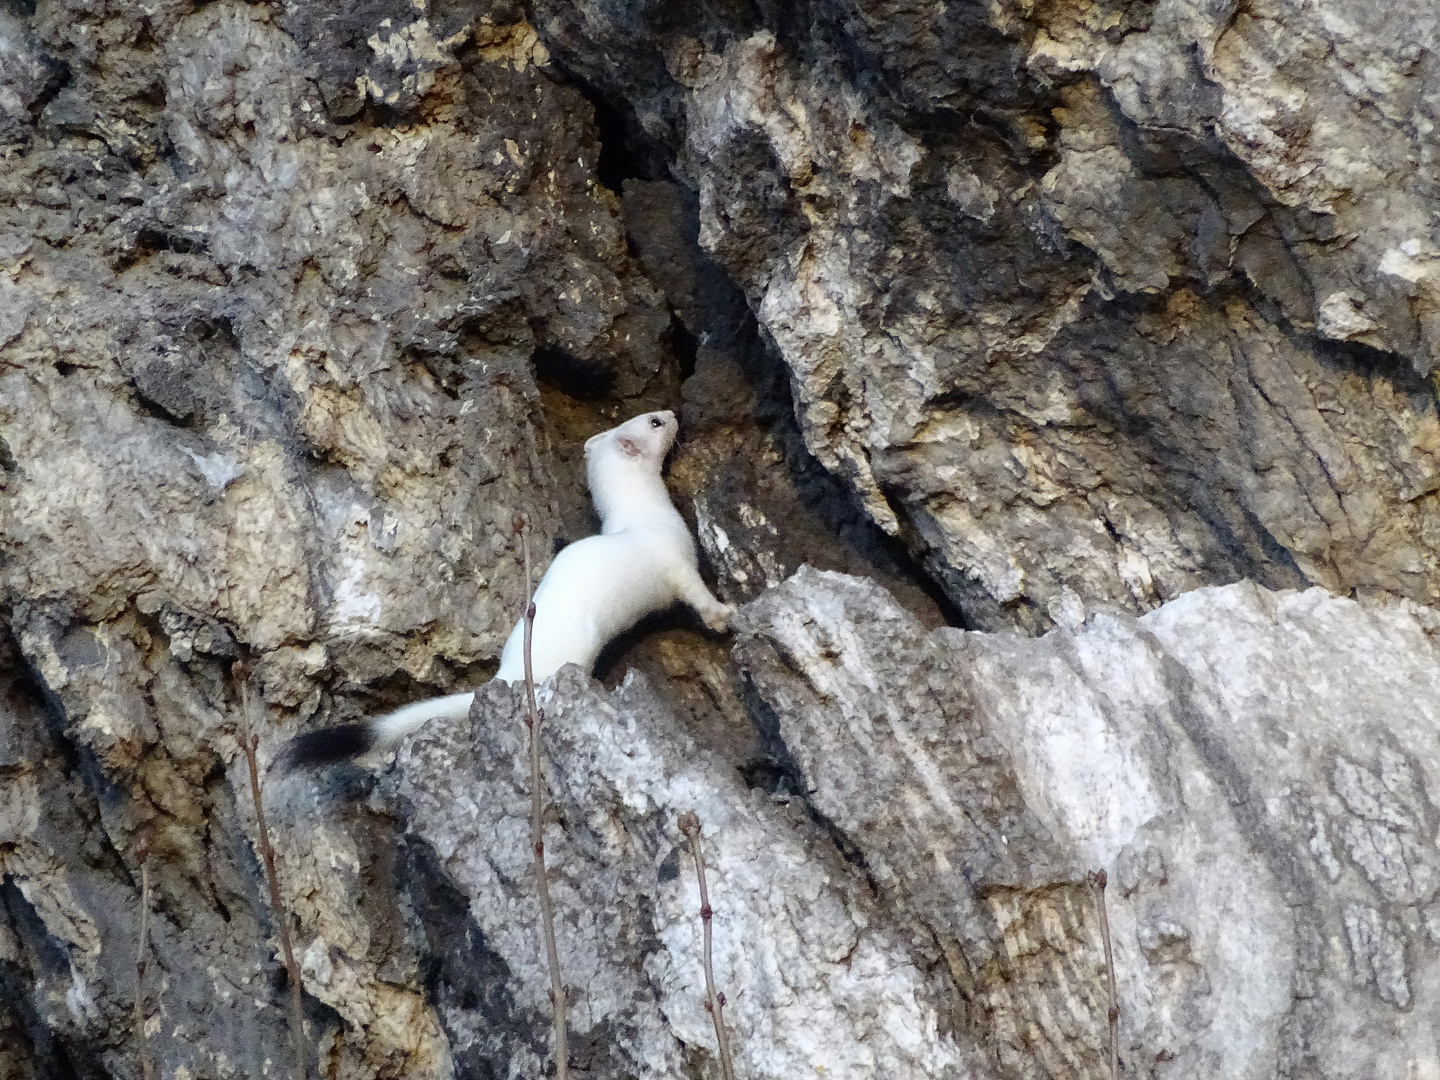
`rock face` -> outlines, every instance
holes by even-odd
[[[680,814],[694,810],[702,820],[716,919],[715,976],[731,1000],[726,1012],[741,1074],[776,1078],[818,1072],[842,1077],[955,1075],[974,1057],[940,1030],[948,990],[940,974],[919,964],[863,879],[798,805],[786,807],[747,787],[732,767],[679,732],[676,718],[637,677],[607,696],[574,671],[558,680],[547,706],[552,791],[560,820],[547,831],[563,970],[575,990],[572,1018],[577,1064],[601,1076],[678,1076],[703,1067],[716,1038],[703,1005],[698,884],[676,822]],[[528,772],[518,693],[493,684],[476,700],[471,731],[442,731],[416,739],[400,756],[398,791],[415,837],[430,846],[468,903],[482,937],[509,975],[492,993],[513,996],[503,1011],[533,1017],[536,1029],[545,1029],[547,976],[534,939],[538,910],[531,881]],[[439,1009],[453,1047],[465,1047],[468,1075],[538,1075],[544,1062],[482,1010],[448,1007]],[[465,778],[464,795],[452,794],[456,777]]]
[[[1,844],[9,909],[26,933],[6,935],[5,1043],[40,1073],[128,1074],[139,1066],[128,1035],[142,847],[155,865],[157,1061],[166,1076],[261,1075],[261,1057],[284,1045],[283,1020],[256,1006],[273,1000],[269,918],[256,874],[232,660],[251,659],[269,715],[256,723],[268,747],[311,717],[362,713],[459,678],[478,682],[510,628],[523,590],[511,519],[528,514],[538,551],[587,529],[573,426],[609,427],[604,409],[547,410],[535,374],[573,384],[591,374],[635,410],[674,389],[663,298],[628,255],[617,199],[592,179],[598,147],[583,97],[539,71],[546,53],[524,21],[486,21],[463,7],[423,21],[402,2],[368,5],[348,21],[309,5],[12,5],[0,14],[0,258],[0,465],[6,655],[20,702],[6,719],[7,827]],[[345,1068],[396,1072],[444,1057],[445,1042],[414,981],[388,982],[359,924],[342,939],[367,966],[340,1014],[372,1033],[333,1052]],[[324,897],[300,916],[326,931]]]
[[[1106,616],[1038,639],[941,629],[928,633],[870,582],[805,571],[755,605],[736,655],[773,711],[815,809],[854,843],[880,895],[930,929],[970,1013],[971,1030],[1006,1076],[1100,1076],[1108,1006],[1097,917],[1083,884],[1087,869],[1110,868],[1107,908],[1119,984],[1121,1053],[1127,1075],[1238,1077],[1422,1073],[1436,1061],[1440,938],[1440,855],[1433,835],[1440,768],[1440,662],[1433,611],[1401,605],[1369,607],[1315,590],[1273,593],[1248,584],[1194,591],[1141,618]]]
[[[1163,1077],[1433,1075],[1440,954],[1435,615],[1440,589],[1440,439],[1433,370],[1440,353],[1436,13],[1415,1],[1361,19],[1339,2],[600,4],[592,0],[311,2],[11,0],[0,22],[0,1077],[250,1078],[289,1070],[282,927],[301,962],[310,1074],[337,1078],[538,1076],[550,1066],[514,693],[485,688],[469,723],[421,733],[388,760],[295,776],[267,768],[292,734],[485,680],[523,601],[518,513],[538,559],[592,527],[579,464],[584,438],[652,407],[683,417],[669,480],[725,599],[748,604],[735,646],[679,616],[652,622],[547,690],[548,829],[578,1070],[599,1077],[719,1076],[700,988],[698,893],[674,820],[697,810],[712,863],[717,965],[741,1076],[1059,1077],[1107,1075],[1107,993],[1092,871],[1106,869],[1125,1072]],[[271,911],[242,741],[256,735],[285,912]]]
[[[1074,595],[1113,610],[1142,611],[1198,585],[1250,577],[1275,587],[1318,583],[1338,592],[1377,590],[1430,604],[1437,595],[1437,424],[1429,373],[1439,353],[1433,171],[1440,70],[1424,41],[1436,24],[1430,5],[1402,5],[1361,28],[1340,4],[909,4],[708,5],[686,8],[539,2],[536,23],[556,56],[632,105],[638,126],[676,154],[677,167],[700,194],[700,240],[739,282],[790,371],[808,449],[852,487],[875,522],[904,537],[975,626],[1043,628]]]

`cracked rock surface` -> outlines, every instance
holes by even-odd
[[[1439,466],[1435,11],[1417,0],[1358,15],[1335,0],[999,2],[609,4],[586,0],[11,1],[0,5],[0,1079],[224,1080],[290,1074],[282,930],[301,966],[309,1075],[344,1080],[536,1077],[552,1069],[515,692],[485,683],[524,599],[520,514],[537,564],[595,527],[583,486],[583,441],[635,413],[673,408],[682,430],[666,476],[722,598],[743,607],[733,639],[668,612],[545,688],[549,855],[571,1008],[573,1076],[719,1077],[702,991],[697,884],[675,818],[697,811],[708,851],[717,969],[741,1077],[1033,1078],[1106,1076],[1106,981],[1091,871],[1106,870],[1126,1076],[1432,1077],[1440,1012]],[[469,720],[420,732],[391,755],[298,775],[271,766],[293,734],[480,685]],[[255,735],[283,912],[271,909],[242,742]]]
[[[1102,616],[1038,639],[940,629],[928,633],[871,582],[806,570],[752,606],[736,655],[774,713],[814,807],[855,844],[881,896],[930,930],[971,1013],[972,1030],[1007,1076],[1106,1076],[1103,953],[1085,872],[1110,867],[1106,900],[1119,984],[1121,1055],[1128,1076],[1404,1075],[1436,1061],[1440,976],[1440,855],[1435,842],[1440,670],[1433,613],[1403,605],[1367,606],[1318,591],[1272,593],[1250,584],[1196,590],[1142,617]]]
[[[700,241],[739,283],[789,370],[807,448],[850,487],[873,521],[906,542],[975,627],[1043,629],[1078,595],[1093,607],[1139,613],[1197,586],[1251,578],[1270,586],[1376,591],[1430,604],[1440,592],[1436,495],[1440,438],[1430,374],[1440,347],[1434,132],[1440,100],[1433,5],[1407,2],[1360,21],[1340,3],[895,3],[717,4],[664,13],[646,6],[538,1],[535,20],[553,55],[628,105],[636,128],[667,149],[699,197]]]
[[[973,1047],[944,1030],[949,989],[944,976],[917,958],[855,868],[847,864],[822,830],[800,812],[748,789],[730,766],[677,731],[678,721],[641,678],[632,678],[607,696],[570,668],[545,699],[549,784],[558,821],[545,831],[563,969],[573,990],[571,1018],[577,1063],[601,1076],[675,1076],[700,1067],[714,1052],[714,1033],[703,1005],[698,884],[676,821],[691,810],[702,820],[711,901],[715,908],[714,973],[729,1002],[725,1010],[738,1070],[746,1076],[778,1078],[813,1073],[846,1077],[959,1075],[979,1058]],[[478,932],[509,973],[510,1009],[545,1020],[547,978],[534,933],[538,911],[531,878],[528,766],[519,709],[521,692],[493,684],[477,697],[470,728],[417,737],[400,755],[398,788],[415,838],[429,846],[468,901]],[[453,1045],[489,1058],[496,1075],[534,1075],[543,1064],[529,1047],[509,1045],[482,1014],[441,1010]]]

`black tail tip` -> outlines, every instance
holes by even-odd
[[[281,762],[285,768],[313,768],[355,758],[372,749],[376,742],[375,731],[369,724],[355,723],[334,726],[303,734],[293,739],[282,755]]]

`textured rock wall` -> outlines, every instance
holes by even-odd
[[[680,614],[652,620],[601,659],[599,684],[570,672],[549,691],[549,821],[578,1069],[602,1076],[718,1076],[699,983],[697,898],[674,818],[699,810],[714,865],[718,965],[742,1076],[1104,1076],[1106,996],[1089,870],[1107,869],[1127,1075],[1435,1075],[1439,943],[1434,618],[1440,568],[1434,128],[1440,91],[1429,6],[1399,3],[1363,20],[1335,3],[658,4],[371,1],[356,5],[14,0],[0,11],[0,1077],[142,1077],[275,1076],[288,1068],[284,978],[239,739],[257,733],[263,769],[291,734],[486,679],[524,590],[512,517],[529,516],[537,558],[592,528],[578,454],[585,437],[648,407],[682,413],[670,480],[725,597],[750,603],[735,650]],[[386,761],[264,781],[317,1074],[335,1078],[536,1076],[549,1033],[533,926],[513,695],[490,687],[467,724],[423,733]],[[142,856],[152,884],[144,1056],[132,1026]]]
[[[453,9],[424,22],[408,3],[371,5],[350,19],[315,8],[227,4],[47,5],[1,15],[6,156],[0,171],[0,413],[5,489],[0,511],[8,659],[24,667],[5,746],[8,796],[3,861],[9,909],[25,930],[5,954],[16,1046],[31,1045],[40,1069],[130,1075],[137,1065],[127,1026],[133,989],[140,846],[155,865],[155,1051],[164,1076],[261,1075],[260,1059],[285,1044],[252,837],[248,787],[236,750],[238,693],[229,662],[251,658],[270,711],[258,725],[267,747],[312,718],[337,719],[484,674],[512,622],[522,587],[510,525],[514,511],[530,514],[541,553],[556,534],[585,532],[588,513],[573,467],[576,426],[608,427],[600,405],[581,418],[546,407],[534,371],[590,363],[618,397],[657,402],[674,390],[662,297],[628,255],[616,197],[594,183],[595,133],[582,97],[539,71],[546,53],[526,24]],[[438,1070],[446,1045],[416,981],[386,977],[387,941],[370,944],[363,921],[340,937],[360,966],[338,1016],[368,1032],[331,1052],[342,1070]],[[302,923],[327,932],[334,903],[298,871],[288,884]],[[376,852],[343,836],[334,857],[369,862]]]
[[[632,105],[636,126],[670,149],[700,198],[701,241],[739,282],[790,370],[806,446],[857,493],[872,520],[904,538],[975,626],[1044,628],[1065,605],[1141,611],[1199,585],[1250,577],[1271,585],[1387,592],[1429,604],[1436,595],[1437,427],[1430,371],[1437,356],[1433,136],[1440,96],[1429,5],[1401,5],[1361,25],[1340,4],[888,4],[716,5],[686,9],[539,2],[536,22],[555,55]]]
[[[702,818],[717,923],[716,978],[726,989],[738,1071],[747,1076],[784,1077],[816,1072],[848,1078],[956,1074],[979,1055],[943,1031],[944,978],[917,961],[865,882],[803,812],[748,789],[730,764],[696,744],[641,678],[632,678],[607,696],[579,676],[560,677],[547,709],[558,825],[547,830],[564,970],[576,993],[572,1015],[577,1063],[603,1076],[676,1076],[702,1069],[713,1053],[715,1035],[703,1006],[698,885],[675,820],[692,809]],[[476,702],[472,732],[438,731],[416,740],[401,755],[397,793],[408,807],[413,834],[430,845],[471,906],[484,939],[505,964],[514,1009],[545,1020],[547,977],[533,937],[538,908],[530,882],[528,771],[516,691],[493,687]],[[472,1010],[441,1008],[453,1044],[465,1046],[498,1074],[537,1075],[543,1064],[530,1047],[508,1043],[489,1017]],[[467,780],[461,799],[450,793],[456,776]],[[479,1060],[471,1060],[472,1074],[486,1074]]]
[[[970,1030],[1005,1076],[1104,1076],[1107,1001],[1098,920],[1083,883],[1087,868],[1108,867],[1107,907],[1120,989],[1120,1047],[1126,1075],[1226,1077],[1424,1075],[1440,1061],[1436,995],[1440,968],[1440,854],[1435,839],[1440,683],[1434,611],[1407,605],[1367,606],[1319,591],[1270,593],[1249,583],[1194,591],[1141,618],[1105,616],[1037,638],[922,628],[871,582],[805,571],[747,610],[754,629],[743,635],[736,656],[774,712],[814,808],[856,844],[879,894],[929,928],[970,1011]]]

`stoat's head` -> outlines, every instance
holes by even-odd
[[[679,427],[674,412],[666,410],[648,413],[635,417],[616,427],[592,437],[584,444],[587,461],[593,462],[601,455],[648,466],[658,473],[665,456],[674,442]]]

